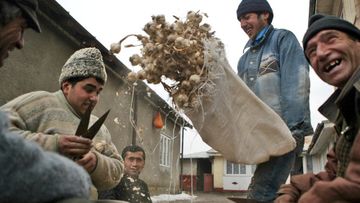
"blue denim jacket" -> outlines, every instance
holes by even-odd
[[[313,133],[313,129],[310,120],[309,97],[310,88],[309,69],[308,63],[305,58],[301,46],[293,33],[287,30],[274,28],[270,25],[265,33],[260,42],[255,45],[251,39],[247,43],[245,47],[246,51],[240,59],[238,63],[238,75],[258,97],[273,109],[285,122],[294,136],[304,136]]]

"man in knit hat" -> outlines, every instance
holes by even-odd
[[[276,193],[282,183],[284,184],[290,173],[294,174],[301,173],[303,169],[292,166],[301,166],[301,159],[297,157],[302,151],[304,143],[304,137],[313,133],[313,129],[310,120],[309,97],[310,85],[308,64],[305,58],[300,44],[292,32],[284,29],[276,29],[271,25],[274,15],[271,7],[266,0],[242,0],[237,9],[237,17],[244,32],[248,35],[249,39],[244,48],[245,52],[240,58],[238,64],[238,75],[257,96],[274,110],[286,123],[297,143],[295,150],[281,156],[273,157],[268,161],[258,164],[248,189],[248,198],[257,200],[259,202],[272,202],[276,197]],[[272,135],[268,135],[270,140]]]
[[[62,69],[59,79],[61,90],[54,92],[38,91],[25,94],[18,97],[1,107],[1,110],[6,111],[10,116],[11,131],[21,134],[24,138],[35,141],[46,150],[56,152],[74,160],[90,174],[92,182],[97,190],[105,190],[114,187],[119,183],[123,170],[123,161],[111,140],[111,136],[104,124],[92,140],[74,135],[81,118],[88,108],[94,108],[99,98],[99,96],[107,79],[105,68],[102,58],[101,52],[95,48],[84,48],[77,51],[67,60]],[[90,119],[90,124],[94,123],[98,118],[92,115]],[[97,191],[93,189],[92,194],[93,199],[97,199]]]
[[[335,91],[323,105],[318,110],[334,124],[337,134],[335,145],[329,152],[327,156],[328,160],[325,166],[325,171],[315,174],[311,173],[295,176],[291,178],[291,183],[286,185],[282,185],[278,193],[279,197],[275,201],[279,203],[287,202],[316,203],[347,202],[360,202],[360,137],[359,133],[360,123],[360,88],[360,30],[348,21],[332,16],[327,16],[318,14],[311,17],[309,21],[309,26],[304,36],[303,41],[304,52],[315,73],[325,82],[335,87]]]

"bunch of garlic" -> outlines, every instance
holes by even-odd
[[[130,72],[127,79],[131,82],[138,80],[145,80],[149,83],[156,84],[161,83],[172,98],[177,108],[191,108],[199,106],[199,97],[204,93],[201,89],[202,85],[208,80],[208,71],[204,64],[204,48],[203,43],[205,39],[213,38],[214,32],[210,32],[211,26],[205,23],[201,24],[203,16],[207,17],[206,14],[201,14],[198,12],[188,11],[185,21],[181,21],[178,17],[174,16],[175,20],[173,23],[169,24],[166,20],[164,15],[152,16],[152,21],[146,24],[143,29],[148,36],[138,35],[129,35],[125,37],[117,43],[113,43],[110,49],[112,53],[119,53],[121,48],[121,44],[128,36],[135,36],[141,43],[141,53],[132,55],[129,60],[133,66],[141,66],[141,70],[137,72]],[[135,45],[127,45],[128,47]]]

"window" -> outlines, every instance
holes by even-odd
[[[168,137],[162,134],[161,133],[160,140],[160,165],[163,166],[170,167],[170,161],[171,143],[171,139]]]
[[[229,174],[246,174],[246,165],[242,164],[235,164],[231,162],[227,161],[227,164],[226,169],[227,167],[226,173]]]
[[[244,175],[248,174],[252,175],[254,173],[256,166],[257,165],[249,165],[241,164],[237,164],[227,161],[226,162],[226,174],[231,175]]]
[[[256,169],[256,165],[251,165],[251,172],[253,175]]]

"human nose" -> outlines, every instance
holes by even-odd
[[[137,168],[137,164],[138,165],[136,160],[134,160],[130,162],[131,169],[132,168]]]
[[[327,58],[327,57],[329,54],[330,53],[329,50],[326,45],[322,43],[318,43],[316,49],[316,56],[317,56],[319,60],[323,60],[323,59]]]
[[[95,103],[99,100],[99,96],[98,93],[94,92],[96,93],[92,93],[90,96],[90,100],[94,103],[97,104]]]
[[[244,19],[240,19],[240,24],[241,28],[244,28],[246,25],[246,21]]]

